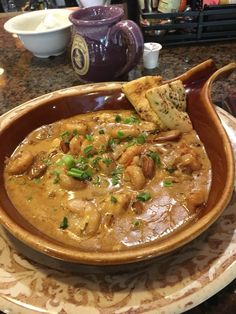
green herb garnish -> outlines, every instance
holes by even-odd
[[[104,129],[99,129],[99,134],[105,134],[105,133]]]
[[[101,178],[98,176],[97,176],[93,178],[92,184],[95,185],[100,185],[101,183]]]
[[[84,152],[85,155],[89,155],[93,149],[94,148],[93,145],[88,145],[90,146],[85,147],[83,152]]]
[[[56,170],[55,170],[51,173],[54,177],[53,184],[57,184],[60,180],[60,171]]]
[[[87,140],[91,142],[92,140],[93,142],[93,136],[89,134],[86,134],[85,137]]]
[[[123,172],[123,168],[119,166],[111,172],[112,178],[112,185],[114,186],[118,184],[120,180],[122,172]]]
[[[170,166],[171,167],[167,167],[165,170],[171,174],[175,172],[177,169],[176,167]]]
[[[110,199],[113,204],[117,203],[117,198],[112,195],[111,194],[111,198]]]
[[[100,159],[101,161],[102,158],[98,156],[94,158],[91,162],[92,167],[96,167]]]
[[[74,156],[67,154],[69,155],[64,155],[62,158],[62,164],[64,164],[65,165],[67,169],[69,169],[75,166],[75,162],[76,163],[73,157]]]
[[[61,222],[59,227],[61,228],[59,229],[63,229],[63,230],[68,228],[68,218],[66,217],[65,216]]]
[[[159,167],[161,166],[161,162],[159,154],[153,151],[149,151],[147,154],[147,156],[151,157],[157,166]]]
[[[86,170],[82,170],[75,168],[71,168],[67,173],[67,175],[71,176],[81,181],[90,180],[93,174],[91,170],[90,169]]]
[[[120,131],[117,132],[117,136],[120,140],[121,139],[124,137],[124,132]]]
[[[65,131],[61,133],[60,136],[62,139],[68,138],[71,134],[69,131]]]
[[[173,186],[173,182],[169,180],[164,180],[163,183],[164,188],[165,187],[169,187]]]
[[[144,144],[146,142],[146,138],[145,134],[141,133],[143,134],[138,135],[138,137],[136,139],[137,143],[140,144]]]
[[[78,135],[78,130],[77,129],[73,129],[72,133],[74,136]]]
[[[124,119],[124,123],[127,124],[134,124],[139,122],[139,118],[135,116],[130,116],[132,117],[128,117]]]
[[[115,122],[119,123],[120,121],[121,123],[121,119],[122,120],[120,115],[116,115],[115,118]]]
[[[113,160],[110,158],[103,158],[102,161],[105,165],[106,163],[106,166],[109,166],[112,162]]]
[[[136,197],[136,199],[142,202],[145,202],[151,199],[151,195],[147,192],[140,192]]]

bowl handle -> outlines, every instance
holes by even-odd
[[[219,69],[211,75],[207,81],[205,83],[201,91],[201,95],[208,103],[213,104],[211,94],[211,89],[213,82],[221,78],[227,78],[236,68],[236,63],[233,62]]]

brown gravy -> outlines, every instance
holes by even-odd
[[[126,110],[104,111],[79,115],[44,126],[30,133],[7,160],[4,175],[6,190],[13,204],[28,221],[44,233],[62,242],[87,250],[115,251],[159,240],[170,235],[187,224],[194,222],[207,200],[211,182],[211,166],[204,148],[195,131],[182,134],[176,130],[159,133],[153,123],[140,120],[134,111]]]

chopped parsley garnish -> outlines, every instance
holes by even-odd
[[[104,129],[99,129],[99,134],[105,134],[105,133]]]
[[[116,204],[118,200],[117,199],[117,198],[112,195],[111,194],[111,198],[110,199],[113,204]]]
[[[121,123],[121,119],[122,120],[120,115],[116,115],[115,118],[115,122],[119,123],[120,121]]]
[[[166,170],[168,172],[171,174],[175,172],[177,169],[176,167],[170,166],[171,167],[167,167]]]
[[[165,187],[169,187],[173,186],[173,182],[169,180],[164,180],[163,183],[164,188]]]
[[[120,131],[117,131],[117,136],[120,140],[121,139],[124,137],[124,132]]]
[[[147,192],[140,192],[136,197],[136,199],[142,202],[145,202],[151,199],[151,195]]]
[[[147,156],[151,157],[157,166],[159,167],[161,166],[161,162],[159,154],[153,151],[149,151],[147,154]]]
[[[75,168],[71,168],[67,173],[67,175],[71,176],[81,181],[90,180],[93,174],[91,170],[90,169],[86,170],[82,170]]]
[[[89,134],[86,134],[85,137],[87,140],[91,142],[92,140],[93,142],[93,136]]]
[[[65,216],[61,222],[59,227],[61,227],[59,228],[64,230],[68,228],[68,218],[66,217]]]
[[[136,139],[137,143],[140,144],[144,144],[146,142],[146,138],[145,134],[142,133],[139,135],[138,136]]]
[[[85,150],[83,151],[85,155],[89,155],[93,149],[94,148],[93,145],[89,145],[83,149]]]
[[[109,166],[112,162],[113,160],[110,158],[103,158],[102,161],[105,165],[106,163],[106,166]]]

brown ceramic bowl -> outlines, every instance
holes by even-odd
[[[122,83],[110,83],[78,86],[55,92],[30,101],[12,110],[0,117],[0,171],[1,175],[0,180],[1,187],[0,194],[0,220],[3,226],[17,238],[29,246],[47,255],[67,261],[85,264],[106,265],[125,264],[149,259],[172,251],[194,239],[211,225],[220,215],[230,200],[233,189],[234,177],[234,162],[230,143],[211,101],[210,91],[212,82],[222,74],[228,74],[236,68],[236,64],[232,63],[217,71],[212,60],[208,60],[189,71],[179,77],[185,85],[187,93],[188,111],[195,129],[204,144],[212,165],[213,179],[208,201],[204,210],[198,220],[193,224],[188,225],[173,235],[159,242],[153,242],[143,247],[138,247],[118,252],[95,252],[83,251],[61,243],[54,239],[50,238],[31,225],[23,218],[10,201],[4,188],[3,176],[4,160],[6,156],[10,156],[18,144],[33,130],[41,125],[51,123],[62,118],[66,118],[76,114],[105,109],[127,109],[132,107],[121,91]]]

